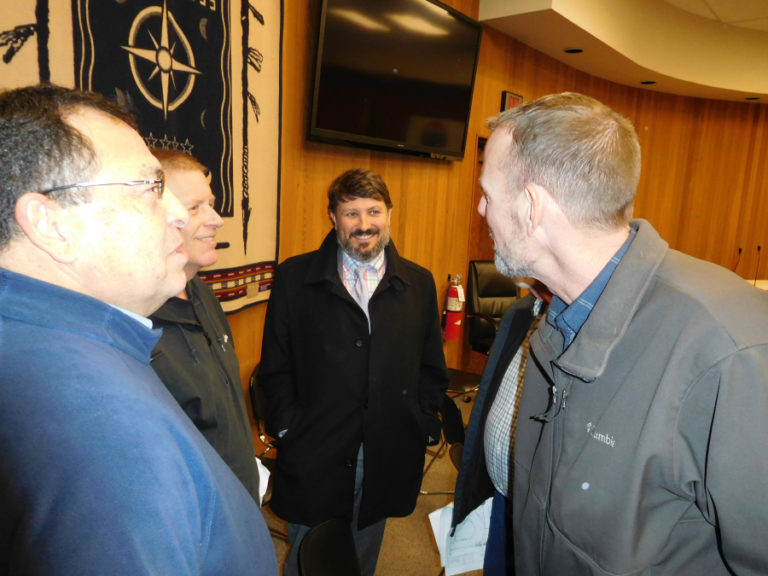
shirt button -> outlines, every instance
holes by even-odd
[[[353,460],[349,459],[350,460],[346,460],[344,465],[345,465],[346,468],[352,468],[354,465],[355,464]]]
[[[364,347],[363,346],[363,340],[359,338],[357,339],[355,339],[354,343],[355,347],[360,348]]]

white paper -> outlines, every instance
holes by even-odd
[[[256,461],[259,475],[259,506],[263,505],[263,500],[267,490],[270,476],[270,472],[258,457],[255,458]]]
[[[450,532],[453,509],[453,502],[429,514],[430,521],[440,554],[441,565],[445,567],[446,576],[452,576],[483,568],[486,544],[489,530],[492,498],[488,498],[483,504],[474,510],[457,526],[453,536],[450,536]]]

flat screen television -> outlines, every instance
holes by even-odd
[[[322,0],[309,133],[310,140],[401,152],[443,159],[463,159],[482,29],[481,24],[436,0]]]

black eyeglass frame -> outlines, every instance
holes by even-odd
[[[48,189],[36,191],[40,194],[49,194],[55,192],[78,188],[79,189],[93,187],[116,186],[127,186],[132,187],[146,185],[153,185],[158,188],[156,191],[158,199],[162,199],[165,189],[165,176],[161,175],[159,179],[125,181],[107,182],[87,182],[58,186]]]

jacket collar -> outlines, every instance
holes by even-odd
[[[188,295],[188,299],[184,299],[174,296],[167,301],[156,311],[149,317],[156,324],[164,325],[173,324],[182,324],[199,326],[200,322],[195,311],[194,303],[195,299],[194,297],[196,290],[194,283],[198,277],[196,276],[188,282],[185,288]]]
[[[655,274],[668,252],[668,245],[646,220],[631,220],[630,225],[637,233],[626,254],[616,269],[592,312],[573,343],[561,354],[563,340],[557,329],[545,322],[532,337],[532,346],[536,351],[541,350],[551,358],[556,357],[555,364],[559,369],[586,382],[592,381],[599,377],[607,366],[611,353],[626,332],[635,312],[655,279]]]

